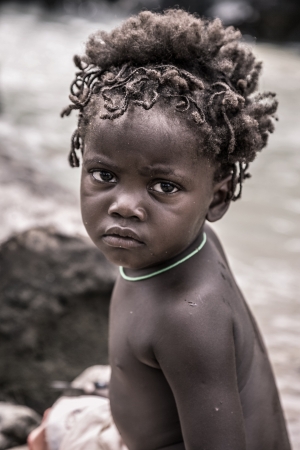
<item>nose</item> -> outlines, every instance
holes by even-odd
[[[120,193],[118,196],[109,207],[108,212],[109,215],[117,217],[118,216],[122,218],[127,218],[135,219],[139,221],[145,221],[146,217],[146,211],[140,204],[139,200],[135,194],[125,193]]]

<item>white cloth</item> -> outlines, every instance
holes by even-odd
[[[120,435],[112,419],[109,402],[107,398],[86,395],[78,397],[62,397],[53,405],[47,418],[46,427],[46,439],[49,450],[129,450],[122,442]]]

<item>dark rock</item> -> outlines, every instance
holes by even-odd
[[[115,269],[105,259],[101,252],[83,238],[64,235],[51,228],[35,228],[11,238],[0,246],[0,400],[26,405],[41,413],[52,404],[58,395],[51,386],[55,380],[71,381],[87,367],[96,364],[107,364],[107,329],[109,301],[115,278]]]
[[[41,423],[41,417],[28,407],[4,403],[0,402],[0,450],[5,450],[20,445],[25,444],[29,433]]]

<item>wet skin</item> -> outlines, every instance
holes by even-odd
[[[90,123],[85,140],[81,190],[82,215],[87,231],[94,242],[112,263],[125,266],[126,275],[137,276],[152,272],[180,259],[191,252],[201,242],[203,230],[207,233],[207,242],[201,251],[181,265],[158,276],[139,282],[126,281],[119,277],[114,290],[111,304],[109,349],[112,372],[110,395],[113,417],[124,441],[131,450],[225,450],[290,450],[281,408],[273,376],[265,349],[253,318],[235,282],[218,239],[206,223],[206,219],[213,221],[222,217],[229,205],[226,198],[231,183],[227,179],[214,183],[215,166],[201,156],[201,146],[197,149],[194,135],[177,114],[163,112],[156,104],[149,112],[139,108],[132,108],[123,116],[113,121],[96,118]]]

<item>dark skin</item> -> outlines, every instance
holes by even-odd
[[[180,114],[156,104],[150,111],[133,106],[121,117],[112,121],[93,118],[85,135],[81,189],[82,217],[90,237],[112,263],[123,266],[128,276],[141,276],[167,266],[187,255],[199,245],[206,231],[207,241],[203,249],[187,261],[164,273],[144,281],[134,282],[118,278],[111,301],[109,351],[112,371],[110,398],[113,417],[125,443],[130,450],[290,450],[282,412],[270,364],[256,324],[231,273],[223,250],[216,236],[205,222],[219,220],[227,210],[230,203],[226,200],[231,187],[230,177],[215,182],[216,164],[201,155],[201,140],[197,139]]]

